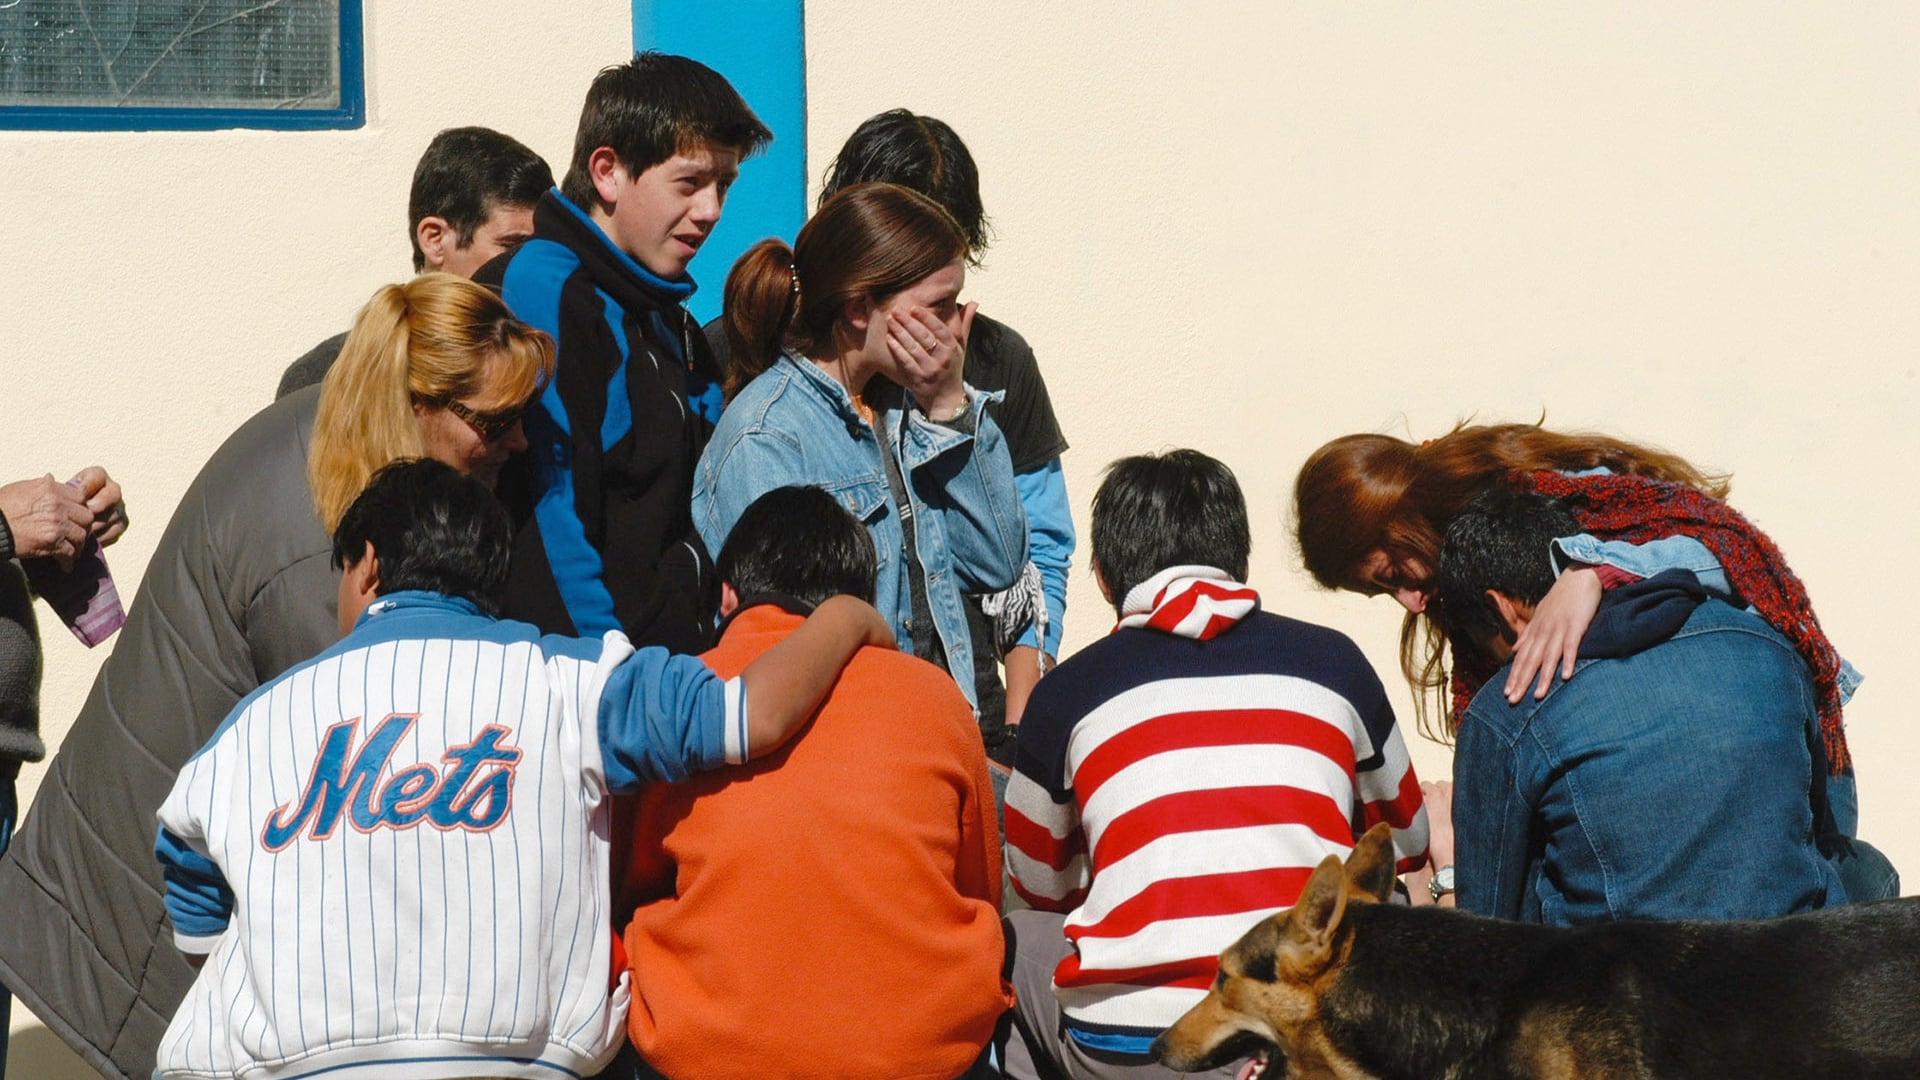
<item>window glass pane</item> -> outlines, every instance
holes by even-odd
[[[127,106],[323,110],[341,107],[339,0],[13,0],[0,0],[0,106]]]

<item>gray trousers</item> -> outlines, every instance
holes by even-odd
[[[1013,960],[1012,980],[1018,999],[1001,1054],[1005,1075],[1011,1080],[1179,1080],[1191,1076],[1232,1080],[1238,1072],[1238,1062],[1201,1075],[1174,1072],[1145,1057],[1097,1050],[1079,1044],[1067,1031],[1052,988],[1054,967],[1070,952],[1064,933],[1064,915],[1023,909],[1012,912],[1004,918]]]

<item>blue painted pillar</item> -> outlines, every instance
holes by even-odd
[[[725,277],[734,260],[749,246],[765,236],[780,235],[791,240],[805,219],[807,183],[803,0],[633,0],[634,45],[637,50],[652,49],[694,57],[727,77],[775,135],[767,151],[745,163],[727,201],[722,220],[688,269],[700,286],[689,306],[703,322],[719,314]]]

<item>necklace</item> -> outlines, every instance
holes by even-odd
[[[845,368],[846,362],[844,357],[837,357],[832,362],[832,370],[836,379],[846,391],[850,402],[861,418],[870,428],[875,427],[874,411],[861,394],[856,393],[847,378]]]

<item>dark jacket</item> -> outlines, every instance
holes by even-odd
[[[585,213],[554,190],[536,205],[534,238],[483,267],[475,280],[497,288],[517,317],[555,337],[558,352],[555,378],[525,416],[529,451],[515,459],[502,477],[500,493],[519,523],[505,612],[550,632],[595,636],[619,627],[639,646],[658,644],[683,652],[700,652],[711,638],[719,584],[690,517],[693,470],[719,413],[719,375],[700,329],[681,305],[695,288],[690,280],[662,281],[613,244]]]
[[[21,761],[40,761],[46,754],[39,733],[39,688],[41,679],[42,656],[31,590],[21,566],[14,559],[13,541],[4,520],[0,518],[0,782],[8,781]]]
[[[330,544],[313,511],[304,469],[319,391],[311,387],[276,402],[249,420],[214,453],[181,501],[159,543],[116,642],[0,868],[0,979],[92,1066],[111,1076],[150,1077],[162,1033],[194,976],[167,933],[159,866],[154,857],[155,815],[183,763],[204,744],[235,703],[259,685],[337,638],[337,577],[330,565]]]

